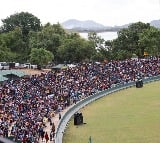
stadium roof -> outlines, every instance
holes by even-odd
[[[3,81],[7,80],[9,79],[1,75],[0,76],[0,82]]]
[[[59,69],[66,69],[68,66],[64,64],[59,64],[57,65],[52,67],[52,70]]]
[[[4,76],[11,75],[15,75],[19,77],[24,77],[22,76],[28,75],[24,72],[19,70],[0,70],[0,82],[7,80],[9,79]]]

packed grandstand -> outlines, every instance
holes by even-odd
[[[45,138],[44,130],[45,126],[47,120],[53,128],[50,132],[53,139],[55,129],[51,119],[55,114],[57,114],[72,104],[76,104],[76,102],[94,94],[101,91],[111,88],[116,84],[125,84],[136,80],[137,77],[146,78],[159,75],[160,73],[160,58],[156,57],[150,57],[146,59],[129,59],[121,61],[114,61],[99,63],[80,63],[75,66],[77,67],[70,67],[65,69],[59,70],[55,70],[39,74],[41,75],[32,75],[25,77],[21,77],[17,79],[13,80],[8,80],[1,83],[0,88],[0,136],[5,137],[11,136],[15,141],[19,141],[24,143],[28,143],[32,142],[37,143],[41,138]]]

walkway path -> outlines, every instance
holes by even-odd
[[[59,121],[59,114],[55,114],[55,115],[51,120],[53,121],[51,122],[55,124],[55,130],[57,128]],[[50,137],[50,135],[51,127],[49,121],[48,123],[47,121],[46,126],[44,129],[45,132],[47,132],[49,137]],[[61,111],[60,114],[62,115],[67,111],[69,107],[67,107],[67,108]],[[54,143],[54,140],[50,141],[50,138],[48,142],[49,143]],[[42,142],[41,138],[39,141],[39,143],[45,143],[45,141]]]

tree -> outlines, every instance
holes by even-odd
[[[93,44],[94,48],[98,50],[99,49],[104,48],[105,42],[105,40],[99,36],[98,36],[96,32],[92,32],[88,33],[88,40],[93,42]]]
[[[51,52],[46,50],[42,48],[36,49],[38,48],[32,48],[31,51],[30,57],[29,61],[34,64],[36,64],[41,67],[44,65],[48,64],[48,62],[52,61],[54,57],[52,53]]]
[[[27,61],[28,57],[28,56],[30,53],[30,49],[28,43],[28,35],[30,31],[39,31],[41,28],[41,24],[39,19],[33,15],[27,12],[20,12],[22,13],[17,13],[10,16],[5,19],[2,20],[2,25],[0,28],[0,34],[1,34],[5,35],[3,36],[5,43],[6,47],[10,49],[12,53],[13,59],[17,59],[19,61]]]
[[[96,52],[93,58],[93,59],[98,61],[102,61],[108,59],[106,60],[110,60],[112,55],[112,41],[105,41],[104,39],[97,35],[97,33],[93,32],[92,32],[88,34],[88,38],[90,42],[92,42],[93,47],[97,50],[97,54]]]
[[[5,37],[5,41],[8,48],[13,52],[20,53],[20,54],[25,53],[26,49],[26,45],[24,44],[26,44],[24,40],[23,41],[23,37],[21,29],[17,27],[17,28],[14,29],[14,30],[7,33],[4,33]]]
[[[84,46],[82,48],[83,60],[88,61],[90,61],[94,59],[93,56],[94,58],[94,54],[95,56],[97,52],[96,49],[92,46],[92,42],[86,40],[82,41],[84,42]]]
[[[56,60],[57,58],[57,53],[58,47],[62,45],[62,42],[65,38],[66,34],[63,28],[58,24],[50,25],[52,24],[48,23],[44,26],[43,26],[41,31],[37,32],[30,32],[29,37],[30,37],[29,40],[29,45],[30,49],[35,48],[40,48],[42,47],[47,50],[53,53]]]
[[[27,12],[20,12],[22,13],[17,13],[10,16],[5,19],[2,20],[2,22],[1,33],[5,33],[11,31],[12,31],[17,27],[21,28],[22,32],[22,33],[24,36],[24,37],[28,35],[29,33],[29,31],[39,31],[41,27],[41,24],[39,19],[35,16]]]
[[[139,22],[131,24],[128,28],[121,29],[123,30],[118,31],[118,37],[117,39],[113,41],[113,46],[114,44],[113,48],[114,48],[113,50],[114,52],[118,54],[122,53],[125,54],[123,55],[128,54],[127,58],[131,58],[132,54],[134,53],[139,57],[143,57],[144,49],[145,48],[139,45],[140,34],[147,29],[150,28],[150,24],[147,23],[147,24],[140,22]],[[118,52],[120,51],[120,53],[117,53]],[[126,57],[127,56],[123,57],[126,58]]]
[[[57,53],[59,61],[63,62],[64,61],[76,62],[80,62],[86,60],[90,60],[92,56],[95,51],[95,50],[92,46],[92,44],[88,41],[87,41],[76,34],[74,35],[76,36],[72,36],[75,34],[71,34],[71,37],[68,36],[68,37],[69,38],[64,40],[62,45],[58,48],[58,52]]]
[[[18,27],[14,29],[14,30],[7,33],[4,33],[0,34],[0,41],[1,39],[0,45],[9,49],[10,51],[11,53],[12,51],[12,60],[15,61],[19,62],[26,61],[26,60],[28,56],[28,52],[27,43],[24,41],[21,29]]]
[[[14,60],[15,58],[15,54],[12,53],[10,47],[9,49],[8,43],[10,43],[10,39],[8,35],[8,33],[4,34],[0,34],[0,61],[7,61],[5,62],[10,61],[16,61]]]
[[[140,34],[139,42],[139,46],[144,47],[144,51],[148,53],[150,55],[155,56],[159,56],[160,54],[160,30],[154,27],[151,27],[147,29]]]
[[[66,39],[63,45],[61,45],[58,49],[58,59],[62,62],[66,61],[75,62],[80,62],[82,58],[81,55],[82,57],[81,51],[82,43],[79,43],[81,42],[76,40],[70,39]]]
[[[12,53],[10,51],[5,49],[4,51],[3,47],[0,46],[0,61],[10,61],[11,57],[10,54]]]
[[[54,30],[54,33],[61,35],[62,37],[66,35],[66,33],[63,27],[58,23],[57,24],[53,24],[52,26]]]

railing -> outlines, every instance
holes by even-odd
[[[70,119],[74,114],[75,113],[80,109],[90,103],[102,97],[110,94],[120,90],[125,89],[130,87],[135,86],[135,82],[129,82],[131,83],[121,84],[115,85],[115,86],[111,88],[100,92],[88,97],[69,107],[67,111],[63,114],[61,120],[60,120],[58,125],[56,129],[55,138],[55,143],[62,143],[63,134],[67,124]],[[152,77],[144,79],[143,78],[143,83],[147,83],[155,81],[160,80],[160,76],[154,76],[156,77]]]

